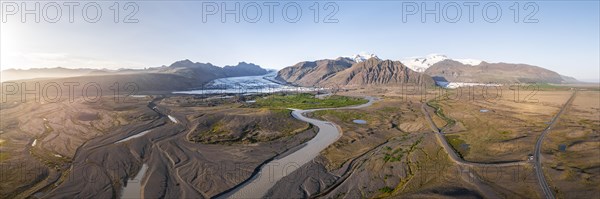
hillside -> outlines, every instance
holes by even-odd
[[[328,59],[313,61],[306,61],[298,63],[292,66],[281,69],[278,73],[276,77],[277,80],[287,82],[295,85],[304,86],[312,86],[322,84],[326,82],[326,80],[336,73],[349,68],[355,63],[351,58],[340,58],[333,60]]]
[[[400,61],[382,60],[375,58],[371,58],[366,61],[355,64],[351,67],[336,74],[328,80],[331,83],[342,85],[354,86],[377,85],[394,85],[408,83],[431,85],[435,84],[434,83],[432,78],[426,75],[414,71],[404,65]]]
[[[565,83],[575,81],[574,78],[564,77],[553,71],[536,66],[524,64],[496,63],[492,63],[482,62],[477,65],[468,65],[452,60],[444,60],[434,64],[426,70],[424,73],[437,79],[443,79],[450,82],[462,82],[485,83]]]

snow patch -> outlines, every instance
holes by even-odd
[[[143,136],[148,133],[152,131],[151,130],[147,130],[145,131],[144,131],[135,135],[133,135],[129,137],[123,139],[116,142],[114,143],[119,143],[123,142],[136,138]]]
[[[379,59],[376,55],[371,53],[362,52],[358,54],[357,54],[347,57],[353,60],[358,63],[361,62],[363,62],[371,58],[374,58]]]
[[[457,82],[456,82],[436,81],[436,84],[439,86],[444,87],[442,88],[454,89],[462,87],[475,86],[481,86],[494,87],[501,86],[501,84],[494,84],[476,83]]]
[[[482,62],[481,60],[471,59],[452,59],[445,55],[439,54],[430,54],[424,57],[411,57],[401,60],[401,62],[409,68],[417,72],[423,72],[433,65],[441,61],[446,60],[453,60],[461,63],[467,65],[471,65],[473,66],[478,65]]]
[[[168,115],[168,118],[174,123],[178,123],[177,119],[174,117],[170,115]]]
[[[447,56],[438,54],[431,54],[424,57],[415,57],[407,58],[403,60],[400,61],[409,68],[417,72],[423,72],[428,68],[434,64],[444,60],[449,59]]]
[[[482,61],[481,60],[471,59],[451,59],[453,60],[461,63],[467,65],[475,66],[481,64]]]

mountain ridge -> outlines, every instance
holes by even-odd
[[[551,70],[542,67],[526,64],[517,64],[501,62],[495,63],[489,63],[485,61],[474,59],[453,59],[441,54],[430,54],[424,57],[415,57],[404,59],[401,61],[392,61],[397,63],[386,63],[386,66],[399,67],[401,66],[411,70],[412,72],[396,70],[391,70],[385,67],[376,70],[363,68],[363,71],[348,70],[358,64],[371,61],[371,59],[381,62],[391,61],[381,59],[373,54],[362,53],[348,57],[340,57],[336,59],[325,59],[321,60],[300,62],[294,65],[283,68],[278,73],[276,78],[281,81],[300,86],[316,86],[326,84],[350,85],[355,84],[359,85],[405,83],[397,75],[398,72],[411,77],[408,82],[427,82],[419,73],[428,76],[436,81],[447,82],[480,83],[553,83],[559,84],[564,83],[578,83],[579,81],[572,77],[565,76]],[[347,78],[351,79],[359,73],[362,73],[364,79],[348,80]],[[345,60],[344,64],[338,64],[335,61]],[[370,58],[365,60],[365,55]],[[376,77],[381,80],[372,79]],[[341,75],[346,75],[346,77],[341,77]],[[375,73],[371,76],[369,73]],[[412,76],[419,77],[415,79]]]
[[[367,60],[358,62],[351,58],[343,57],[334,60],[328,59],[314,61],[302,62],[293,65],[280,70],[277,75],[277,79],[294,85],[305,86],[323,86],[327,85],[350,86],[383,85],[389,85],[407,83],[422,83],[433,84],[433,79],[425,74],[420,74],[407,67],[399,61],[383,60],[373,56]]]
[[[113,85],[126,85],[132,83],[136,86],[136,91],[148,93],[158,92],[161,93],[202,88],[207,83],[218,78],[243,76],[254,75],[266,75],[268,71],[255,64],[241,62],[234,66],[219,67],[209,63],[205,63],[193,62],[187,59],[174,62],[168,66],[164,66],[135,70],[110,70],[88,69],[61,69],[50,68],[19,70],[8,70],[2,71],[2,82],[8,82],[9,81],[18,84],[25,83],[28,85],[35,83],[41,85],[55,84],[62,85],[69,82],[75,82],[84,85],[92,83],[100,87],[101,90],[106,91],[114,90]],[[52,71],[61,71],[55,75],[48,75]],[[44,74],[44,77],[38,77],[34,75]],[[5,77],[12,77],[12,80],[5,80]],[[78,89],[77,92],[83,92]]]
[[[175,74],[190,78],[208,78],[231,77],[240,76],[263,75],[268,73],[268,70],[263,68],[258,65],[252,63],[240,62],[237,65],[220,67],[209,63],[193,62],[188,59],[173,62],[168,66],[151,67],[142,69],[108,69],[78,68],[51,67],[45,68],[15,69],[6,69],[1,71],[1,82],[19,80],[40,79],[38,78],[49,79],[75,77],[86,76],[113,75],[154,73]]]
[[[425,70],[424,73],[433,77],[443,78],[448,82],[482,83],[498,83],[502,84],[511,83],[553,83],[557,84],[578,82],[573,78],[561,75],[559,73],[537,66],[525,64],[516,64],[500,62],[498,63],[490,63],[483,61],[477,65],[468,65],[452,60],[444,60],[434,64]]]

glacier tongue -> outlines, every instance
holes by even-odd
[[[326,88],[312,87],[301,87],[288,85],[275,79],[276,71],[268,74],[260,76],[253,76],[231,77],[216,79],[208,83],[198,90],[178,91],[172,92],[175,94],[242,94],[269,93],[286,91],[284,92],[310,92],[324,90]]]

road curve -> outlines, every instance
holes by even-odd
[[[541,162],[541,149],[544,137],[546,136],[558,120],[560,116],[569,105],[571,104],[575,97],[577,91],[574,91],[568,101],[564,104],[556,115],[552,119],[550,123],[546,128],[541,134],[536,143],[534,153],[534,171],[545,198],[550,199],[555,199],[554,194],[547,182],[543,173]],[[461,158],[448,143],[441,129],[438,128],[433,121],[428,111],[425,109],[426,103],[423,103],[421,108],[427,119],[439,142],[447,152],[452,160],[456,163],[460,165],[467,166],[509,166],[524,165],[528,163],[524,161],[517,162],[501,163],[481,163],[469,162]]]
[[[541,160],[541,151],[543,140],[548,133],[558,120],[560,116],[569,105],[571,104],[575,97],[577,91],[574,91],[571,96],[568,100],[561,108],[557,114],[553,117],[549,125],[544,130],[539,137],[535,146],[534,157],[534,169],[541,188],[546,199],[554,199],[555,197],[553,192],[547,183],[543,171]]]
[[[457,154],[453,147],[448,143],[442,130],[437,127],[433,121],[428,111],[425,109],[426,103],[423,103],[421,108],[426,117],[426,119],[430,125],[431,128],[435,134],[438,141],[446,151],[452,160],[456,163],[460,165],[468,166],[491,167],[491,166],[495,167],[504,166],[515,166],[528,164],[528,162],[524,161],[509,162],[503,163],[482,163],[466,161]]]
[[[268,191],[272,187],[281,179],[312,160],[319,155],[320,152],[333,143],[341,137],[341,133],[337,126],[333,123],[314,119],[306,117],[302,114],[322,110],[347,109],[354,109],[366,107],[372,105],[378,98],[370,97],[364,97],[370,101],[361,105],[337,108],[327,108],[304,110],[292,109],[292,116],[298,119],[312,124],[318,127],[319,131],[317,135],[296,151],[283,157],[275,159],[262,166],[257,174],[237,188],[217,198],[262,198]]]

